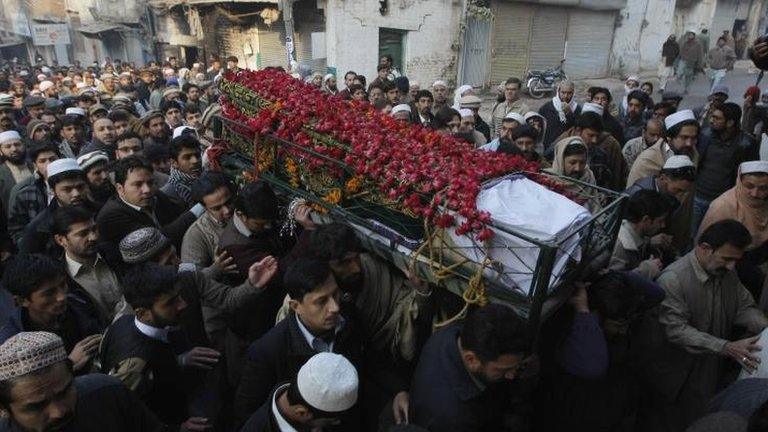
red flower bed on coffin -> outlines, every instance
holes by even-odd
[[[455,225],[454,216],[439,211],[441,205],[463,216],[466,220],[456,230],[457,234],[475,233],[477,240],[488,240],[493,234],[486,226],[491,220],[491,215],[477,210],[476,199],[483,181],[514,172],[536,173],[539,169],[538,164],[529,162],[519,156],[476,150],[473,145],[420,126],[402,123],[389,116],[380,114],[367,102],[347,101],[326,95],[314,87],[277,70],[243,71],[225,74],[224,79],[239,83],[274,105],[249,118],[223,97],[222,110],[225,117],[244,123],[262,135],[271,134],[344,162],[369,183],[377,185],[386,196],[400,202],[414,213],[443,228]],[[346,147],[323,145],[312,139],[304,130],[306,125]],[[309,164],[309,169],[317,169],[326,163],[321,159],[302,156],[302,163]],[[558,189],[555,184],[538,175],[528,175],[534,180],[548,187]]]

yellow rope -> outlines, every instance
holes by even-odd
[[[414,252],[409,266],[412,274],[414,273],[419,257],[426,249],[429,258],[428,265],[434,279],[438,282],[452,276],[460,276],[453,271],[472,261],[465,257],[460,261],[447,266],[443,265],[444,249],[449,246],[443,237],[438,234],[439,230],[431,230],[426,220],[424,226],[426,239]],[[488,301],[483,276],[485,270],[493,261],[486,255],[482,263],[468,281],[467,289],[461,294],[465,304],[458,313],[450,318],[434,325],[435,328],[443,327],[464,318],[470,305],[485,306]],[[432,244],[436,238],[439,244]],[[437,257],[434,256],[437,251]]]

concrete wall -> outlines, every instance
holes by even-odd
[[[625,76],[640,71],[657,70],[661,58],[661,49],[664,42],[674,31],[674,22],[673,18],[675,7],[675,0],[631,0],[624,9],[619,12],[619,23],[615,30],[610,67],[612,74]]]
[[[404,72],[410,79],[423,83],[430,83],[437,79],[456,80],[457,51],[451,46],[459,43],[459,24],[464,4],[459,0],[389,0],[389,12],[383,17],[379,11],[379,0],[328,0],[325,4],[326,16],[326,42],[328,58],[328,66],[337,68],[339,75],[349,70],[365,75],[369,82],[375,78],[378,61],[379,28],[406,30],[404,56]]]
[[[678,36],[689,30],[694,30],[698,33],[701,29],[707,28],[710,29],[710,36],[712,36],[711,25],[717,2],[717,0],[699,0],[689,7],[678,7],[675,9],[674,32]]]

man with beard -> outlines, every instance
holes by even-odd
[[[2,286],[11,293],[18,307],[8,319],[0,332],[0,342],[4,342],[19,333],[34,330],[54,333],[62,338],[75,372],[86,372],[97,352],[103,326],[88,295],[76,286],[69,283],[64,264],[48,256],[39,254],[19,255],[7,265],[3,274]]]
[[[163,113],[159,111],[154,110],[146,113],[141,119],[142,135],[144,138],[144,147],[148,148],[151,143],[160,144],[164,146],[167,146],[169,139],[170,131],[165,121]]]
[[[539,113],[545,118],[547,127],[545,134],[544,142],[545,150],[549,150],[557,141],[557,139],[564,131],[573,127],[580,107],[574,99],[575,85],[570,81],[562,81],[559,85],[555,97],[540,108]]]
[[[47,332],[23,332],[13,337],[0,346],[0,388],[0,406],[7,415],[0,422],[0,431],[29,431],[96,432],[104,430],[104,424],[113,432],[162,432],[166,427],[118,380],[99,374],[93,374],[75,377],[62,340],[58,335]]]
[[[47,183],[47,168],[49,164],[59,158],[56,147],[49,143],[41,143],[31,146],[28,152],[29,157],[33,162],[35,171],[33,175],[18,183],[11,191],[8,207],[8,231],[15,243],[20,241],[24,230],[28,223],[47,207],[53,195]]]
[[[590,87],[588,90],[589,102],[602,106],[603,110],[602,118],[605,131],[609,132],[616,140],[620,145],[624,145],[626,141],[623,128],[620,122],[610,112],[610,107],[612,100],[612,96],[609,90],[603,87]]]
[[[627,180],[627,184],[633,185],[640,180],[649,177],[658,176],[669,159],[675,155],[683,155],[688,157],[696,167],[700,158],[696,149],[699,133],[699,125],[691,110],[683,110],[670,115],[665,119],[666,133],[666,140],[660,140],[652,146],[644,150],[636,159],[631,169]],[[669,232],[673,237],[673,245],[676,250],[681,251],[689,247],[691,239],[691,223],[693,211],[693,194],[686,194],[675,217],[670,223]]]
[[[81,149],[79,155],[81,155],[95,151],[101,151],[108,155],[111,160],[115,160],[115,132],[114,123],[107,117],[96,120],[93,124],[92,142]]]
[[[9,207],[9,202],[11,191],[15,185],[32,176],[33,166],[26,162],[26,150],[21,137],[15,130],[9,130],[4,132],[0,133],[0,154],[4,162],[0,166],[0,202],[2,206],[3,213],[6,214]]]
[[[61,124],[61,128],[59,134],[61,140],[59,144],[59,148],[60,154],[70,157],[80,154],[82,148],[87,144],[85,138],[85,128],[83,124],[84,116],[73,114],[68,114],[62,117]]]
[[[479,148],[487,143],[484,135],[475,129],[475,115],[473,111],[469,109],[460,109],[459,113],[461,117],[461,123],[459,128],[459,132],[456,136],[470,143],[474,144],[475,148]]]
[[[170,144],[169,149],[171,157],[171,167],[169,181],[159,190],[174,199],[182,201],[189,207],[197,204],[191,195],[191,185],[200,175],[202,171],[201,163],[200,144],[198,140],[193,136],[188,134],[183,134],[178,137],[173,139]]]
[[[53,198],[48,206],[42,211],[26,226],[22,237],[18,245],[20,254],[39,253],[44,253],[50,256],[61,256],[61,248],[54,242],[52,232],[53,215],[60,207],[75,206],[81,206],[94,213],[97,209],[88,196],[88,188],[85,175],[75,159],[64,158],[51,162],[48,167],[48,175],[47,182],[50,189],[53,193]]]
[[[741,130],[741,108],[737,104],[730,102],[714,105],[709,114],[709,126],[703,129],[698,140],[697,149],[699,153],[698,173],[696,183],[696,193],[694,197],[694,208],[692,226],[692,232],[697,232],[700,223],[706,213],[710,203],[735,185],[738,174],[738,167],[744,162],[759,159],[759,146],[755,140]]]
[[[183,124],[192,128],[199,132],[202,128],[202,114],[197,105],[192,105],[188,104],[184,106],[183,115]]]
[[[283,260],[286,267],[292,260],[304,257],[323,261],[328,263],[341,291],[340,307],[343,317],[367,317],[360,322],[363,340],[367,343],[366,363],[381,371],[389,370],[391,375],[385,375],[375,384],[371,382],[366,397],[366,411],[370,413],[380,411],[382,406],[392,400],[394,418],[399,422],[407,418],[408,404],[407,384],[409,373],[417,359],[418,339],[428,333],[421,323],[428,322],[431,305],[431,287],[415,278],[410,277],[391,265],[364,250],[355,232],[350,226],[338,223],[315,226],[309,217],[309,206],[296,211],[295,219],[305,228],[290,254]],[[290,317],[286,299],[278,316],[280,320]]]
[[[642,130],[645,124],[643,115],[648,103],[648,95],[639,89],[631,91],[627,96],[627,107],[620,119],[624,133],[624,139],[629,140],[642,136]]]
[[[105,153],[99,151],[95,151],[78,157],[77,161],[85,175],[90,193],[90,197],[96,208],[95,212],[97,213],[110,197],[114,195],[116,191],[109,178],[108,157]]]
[[[454,324],[434,333],[426,343],[415,371],[411,389],[411,413],[408,423],[420,426],[432,431],[479,431],[502,430],[504,422],[503,415],[509,401],[509,382],[517,377],[524,363],[525,354],[530,348],[525,323],[508,307],[497,304],[489,304],[470,313],[463,325]]]
[[[37,96],[27,96],[23,102],[23,106],[27,113],[27,115],[21,119],[20,123],[23,127],[30,121],[34,119],[40,119],[42,114],[45,109],[45,99],[41,97]]]
[[[10,95],[0,94],[0,132],[16,130],[17,127],[16,122],[15,113],[13,96]]]
[[[186,98],[185,106],[196,106],[199,112],[203,112],[207,108],[208,104],[204,101],[201,100],[202,93],[201,95],[200,87],[196,84],[189,83],[185,83],[182,87],[182,92],[186,94]]]
[[[432,114],[436,114],[444,107],[448,106],[448,90],[447,85],[443,80],[438,80],[433,83],[432,88],[432,94],[434,98],[434,103],[432,107]]]
[[[670,265],[657,280],[667,294],[658,310],[658,323],[643,330],[654,334],[652,346],[638,351],[644,353],[637,363],[642,365],[648,387],[645,395],[648,399],[647,412],[639,413],[638,417],[648,423],[644,430],[683,430],[694,420],[704,414],[707,403],[714,395],[724,379],[725,361],[729,360],[749,373],[757,368],[760,359],[754,353],[762,348],[756,344],[760,335],[744,338],[744,328],[748,335],[759,334],[768,324],[766,317],[756,306],[753,297],[740,281],[735,268],[752,239],[748,230],[738,221],[727,219],[715,223],[707,228],[698,239],[693,250]]]
[[[536,143],[539,135],[534,127],[527,125],[523,125],[513,130],[511,136],[511,143],[507,142],[506,140],[502,142],[497,151],[502,153],[515,154],[521,154],[527,161],[534,162],[542,162],[543,160],[539,154],[534,149]]]
[[[227,303],[231,307],[246,296],[257,295],[277,272],[277,262],[270,256],[250,268],[247,280],[242,286],[228,290],[220,287],[214,291],[199,293],[191,289],[194,284],[191,272],[181,271],[176,267],[149,262],[138,263],[129,268],[122,279],[123,293],[134,314],[121,316],[106,331],[100,350],[103,371],[121,380],[129,389],[137,394],[152,412],[168,425],[170,430],[207,430],[214,422],[207,418],[213,409],[209,400],[203,397],[212,390],[203,385],[208,371],[214,368],[221,355],[216,351],[185,339],[184,321],[189,299],[195,301],[203,300],[214,303]],[[136,258],[151,251],[132,250]],[[168,247],[167,243],[153,246]]]
[[[503,141],[508,145],[512,144],[512,140],[511,135],[514,130],[519,127],[527,124],[524,116],[513,111],[513,112],[508,113],[502,121],[499,136],[495,138],[490,142],[480,147],[481,150],[490,151],[497,151]]]
[[[663,120],[653,118],[648,120],[643,129],[641,136],[627,141],[622,150],[622,153],[629,167],[631,167],[641,152],[655,144],[663,136]]]

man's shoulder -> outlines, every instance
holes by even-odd
[[[94,373],[81,376],[75,378],[75,383],[78,393],[79,398],[99,396],[93,400],[99,400],[106,394],[117,394],[125,392],[125,385],[119,379],[104,374]]]
[[[280,347],[287,347],[288,341],[288,336],[290,332],[290,321],[296,319],[293,314],[289,314],[287,317],[278,323],[258,339],[251,344],[248,349],[248,357],[252,359],[270,357],[280,357]]]
[[[101,221],[106,220],[119,214],[129,214],[131,211],[136,212],[135,210],[129,207],[117,197],[112,197],[106,202],[99,212],[97,216],[97,221]]]

